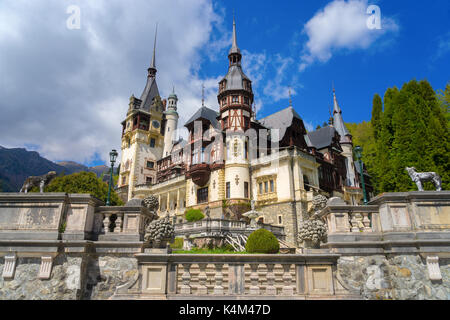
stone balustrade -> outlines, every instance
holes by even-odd
[[[205,237],[209,236],[222,235],[228,233],[235,235],[241,234],[248,236],[253,230],[248,228],[248,224],[244,221],[217,219],[204,219],[199,221],[176,224],[175,227],[175,236],[183,236],[188,235]],[[259,223],[257,228],[263,228],[269,230],[276,236],[281,239],[285,239],[284,227]]]
[[[343,233],[365,233],[378,232],[379,228],[378,223],[379,219],[378,214],[378,206],[359,206],[340,205],[336,206],[328,206],[319,214],[325,221],[326,219],[328,233],[329,235]]]
[[[97,236],[98,240],[125,240],[142,241],[145,232],[144,227],[155,218],[145,207],[114,207],[102,206],[97,208],[95,215],[94,232]]]
[[[256,255],[244,254],[222,255],[164,254],[141,253],[136,255],[138,262],[141,279],[137,284],[138,290],[134,289],[130,290],[121,288],[112,299],[125,299],[129,298],[146,299],[152,297],[165,297],[169,299],[206,299],[210,298],[217,299],[223,298],[230,299],[272,299],[283,298],[296,299],[319,298],[360,298],[343,289],[336,279],[336,262],[340,255],[327,253],[300,255]]]

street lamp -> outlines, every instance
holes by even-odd
[[[368,201],[367,200],[365,185],[364,178],[362,161],[361,160],[362,156],[362,152],[363,150],[361,146],[356,146],[354,149],[355,155],[358,161],[360,169],[361,182],[363,191],[364,203],[364,205],[367,205]]]
[[[110,202],[111,190],[113,182],[113,170],[114,164],[118,155],[117,151],[114,149],[109,153],[110,157],[111,166],[110,179],[108,191],[107,197],[106,206],[110,206]]]

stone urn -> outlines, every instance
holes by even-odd
[[[299,242],[303,242],[305,248],[314,249],[320,249],[320,242],[326,240],[327,231],[326,226],[324,222],[318,219],[312,219],[304,222],[299,229],[298,238]]]
[[[152,248],[156,249],[160,249],[167,248],[169,243],[174,240],[174,228],[170,220],[169,216],[164,217],[166,218],[152,221],[147,227],[145,231],[144,241],[146,245]]]

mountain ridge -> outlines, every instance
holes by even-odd
[[[54,171],[58,174],[70,174],[83,171],[93,172],[98,176],[108,171],[110,168],[105,165],[90,167],[83,165],[73,161],[60,161],[56,163],[45,158],[35,151],[29,151],[24,148],[6,148],[0,145],[0,192],[18,192],[26,178],[30,176],[37,176],[45,174],[50,171]]]

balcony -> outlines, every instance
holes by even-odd
[[[192,178],[192,180],[196,185],[200,187],[204,186],[208,182],[210,177],[211,171],[209,164],[205,163],[201,163],[197,164],[194,164],[189,167],[187,175]]]

